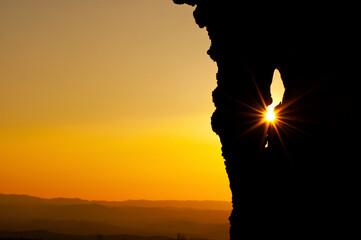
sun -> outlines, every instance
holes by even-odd
[[[267,112],[265,114],[265,119],[270,122],[273,122],[276,118],[276,116],[274,112],[274,107],[267,107]]]

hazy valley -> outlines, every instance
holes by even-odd
[[[78,199],[67,199],[63,198],[49,199],[44,199],[22,195],[8,195],[0,194],[0,238],[6,237],[16,233],[23,231],[38,231],[29,233],[28,238],[41,238],[35,234],[42,235],[44,231],[61,234],[76,235],[107,235],[107,239],[112,235],[120,235],[156,236],[175,237],[177,233],[181,233],[189,239],[193,238],[216,239],[228,239],[228,219],[231,209],[230,202],[212,201],[158,201],[136,200],[118,202],[98,201],[90,201]],[[130,239],[130,236],[121,238]],[[69,235],[66,239],[72,239]],[[46,239],[57,239],[53,237]]]

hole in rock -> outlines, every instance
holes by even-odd
[[[281,78],[280,71],[279,73],[278,69],[275,69],[273,75],[273,77],[271,85],[271,94],[273,101],[273,103],[272,104],[268,106],[268,108],[273,109],[280,103],[282,102],[282,100],[284,93],[285,90],[282,79]]]
[[[274,112],[274,108],[282,102],[283,95],[285,90],[281,75],[278,69],[275,69],[273,75],[271,86],[271,95],[273,100],[272,104],[267,107],[267,112],[265,115],[265,119],[268,121],[274,121],[276,117],[276,116]],[[268,142],[267,140],[265,147],[267,148],[268,146]]]

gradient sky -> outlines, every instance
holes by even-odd
[[[75,197],[98,200],[154,199],[230,200],[231,195],[220,149],[218,137],[211,130],[210,117],[214,109],[211,98],[211,92],[216,86],[216,65],[206,53],[210,43],[206,30],[198,28],[193,19],[193,7],[176,5],[169,0],[0,0],[0,192],[33,195],[43,197]]]

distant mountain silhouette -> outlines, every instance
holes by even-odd
[[[8,195],[0,194],[0,231],[30,231],[39,229],[54,232],[68,234],[128,234],[149,236],[153,235],[172,236],[176,233],[181,233],[189,237],[196,237],[212,239],[223,239],[228,237],[228,232],[229,224],[227,220],[231,209],[225,210],[212,210],[215,208],[225,208],[226,203],[218,202],[206,201],[204,206],[202,206],[202,201],[148,201],[144,200],[138,201],[113,202],[93,201],[89,201],[78,199],[44,199],[22,195]],[[180,206],[188,206],[187,208]]]
[[[201,201],[185,200],[187,201],[169,200],[154,201],[150,200],[137,200],[115,201],[93,201],[85,200],[77,198],[53,198],[49,199],[36,197],[27,195],[7,194],[0,194],[0,204],[15,203],[39,203],[51,205],[65,205],[88,204],[97,204],[105,206],[116,207],[126,206],[143,207],[160,207],[189,208],[197,209],[216,210],[223,210],[227,211],[232,209],[232,203],[225,201],[211,201],[209,200]]]

